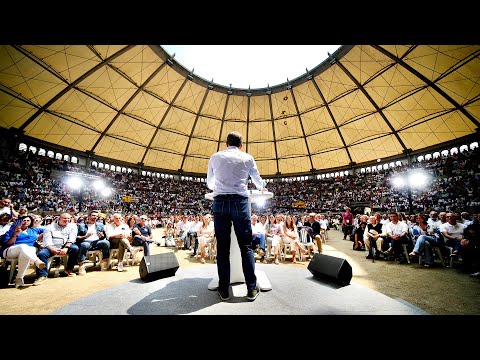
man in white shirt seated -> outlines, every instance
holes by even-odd
[[[119,249],[117,258],[118,260],[117,271],[122,272],[123,270],[123,261],[125,249],[128,249],[133,256],[136,251],[129,241],[132,237],[132,232],[126,223],[123,222],[122,216],[119,212],[112,215],[113,223],[108,224],[106,227],[106,235],[110,244],[110,249]]]
[[[252,247],[256,253],[260,256],[262,262],[264,259],[266,244],[265,229],[263,225],[258,221],[258,217],[255,213],[251,216],[252,232]]]
[[[58,220],[45,227],[45,231],[43,233],[43,249],[39,251],[37,255],[40,260],[46,264],[48,264],[48,258],[57,255],[62,256],[68,254],[68,260],[67,264],[64,264],[66,274],[71,277],[76,275],[73,271],[74,267],[77,263],[78,246],[75,244],[77,235],[77,226],[71,222],[71,215],[68,213],[62,213]],[[42,284],[47,279],[49,271],[47,267],[37,269],[37,278],[33,284],[35,286]]]
[[[390,222],[385,225],[386,233],[390,240],[390,246],[388,250],[383,253],[387,258],[391,255],[398,258],[402,252],[402,244],[408,244],[409,240],[407,236],[408,230],[408,226],[405,222],[399,221],[398,213],[394,212],[389,213]]]

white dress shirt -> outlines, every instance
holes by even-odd
[[[237,194],[248,198],[248,180],[250,176],[257,189],[262,190],[265,186],[265,182],[260,175],[254,159],[250,154],[243,152],[236,146],[229,146],[227,149],[216,153],[212,155],[208,162],[207,183],[208,188],[213,190],[213,196],[225,194]]]

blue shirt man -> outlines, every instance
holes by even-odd
[[[229,300],[230,270],[230,259],[231,227],[233,222],[234,229],[240,249],[242,260],[242,267],[248,292],[247,299],[251,301],[255,300],[259,293],[259,287],[256,282],[254,254],[252,248],[252,239],[251,216],[248,201],[248,181],[250,177],[258,189],[265,190],[265,184],[258,171],[254,158],[250,155],[241,151],[243,144],[242,135],[237,132],[231,132],[227,137],[226,143],[227,149],[213,154],[209,160],[207,176],[207,185],[213,192],[214,199],[213,204],[215,235],[217,239],[217,268],[219,280],[218,287],[218,292],[222,301]]]

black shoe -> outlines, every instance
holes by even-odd
[[[381,254],[377,253],[375,255],[375,260],[380,260],[380,255]]]
[[[197,255],[194,253],[189,256],[191,257],[195,257]]]
[[[228,289],[226,290],[217,289],[218,295],[219,293],[220,298],[222,301],[226,301],[230,299],[230,297]]]
[[[255,289],[252,290],[248,290],[247,297],[248,300],[250,301],[254,301],[258,296],[260,292],[260,288],[258,284],[257,284]]]
[[[368,254],[366,257],[366,259],[373,259],[373,255],[372,254]]]

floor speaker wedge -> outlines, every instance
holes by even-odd
[[[174,253],[170,252],[171,253],[165,253],[147,256],[144,256],[140,264],[139,268],[140,278],[144,281],[151,281],[163,278],[168,277],[174,276],[179,267],[179,263]]]
[[[352,277],[352,269],[349,263],[344,259],[327,255],[316,253],[311,260],[307,268],[313,275],[319,278],[332,281],[338,283],[342,285],[348,285]]]

